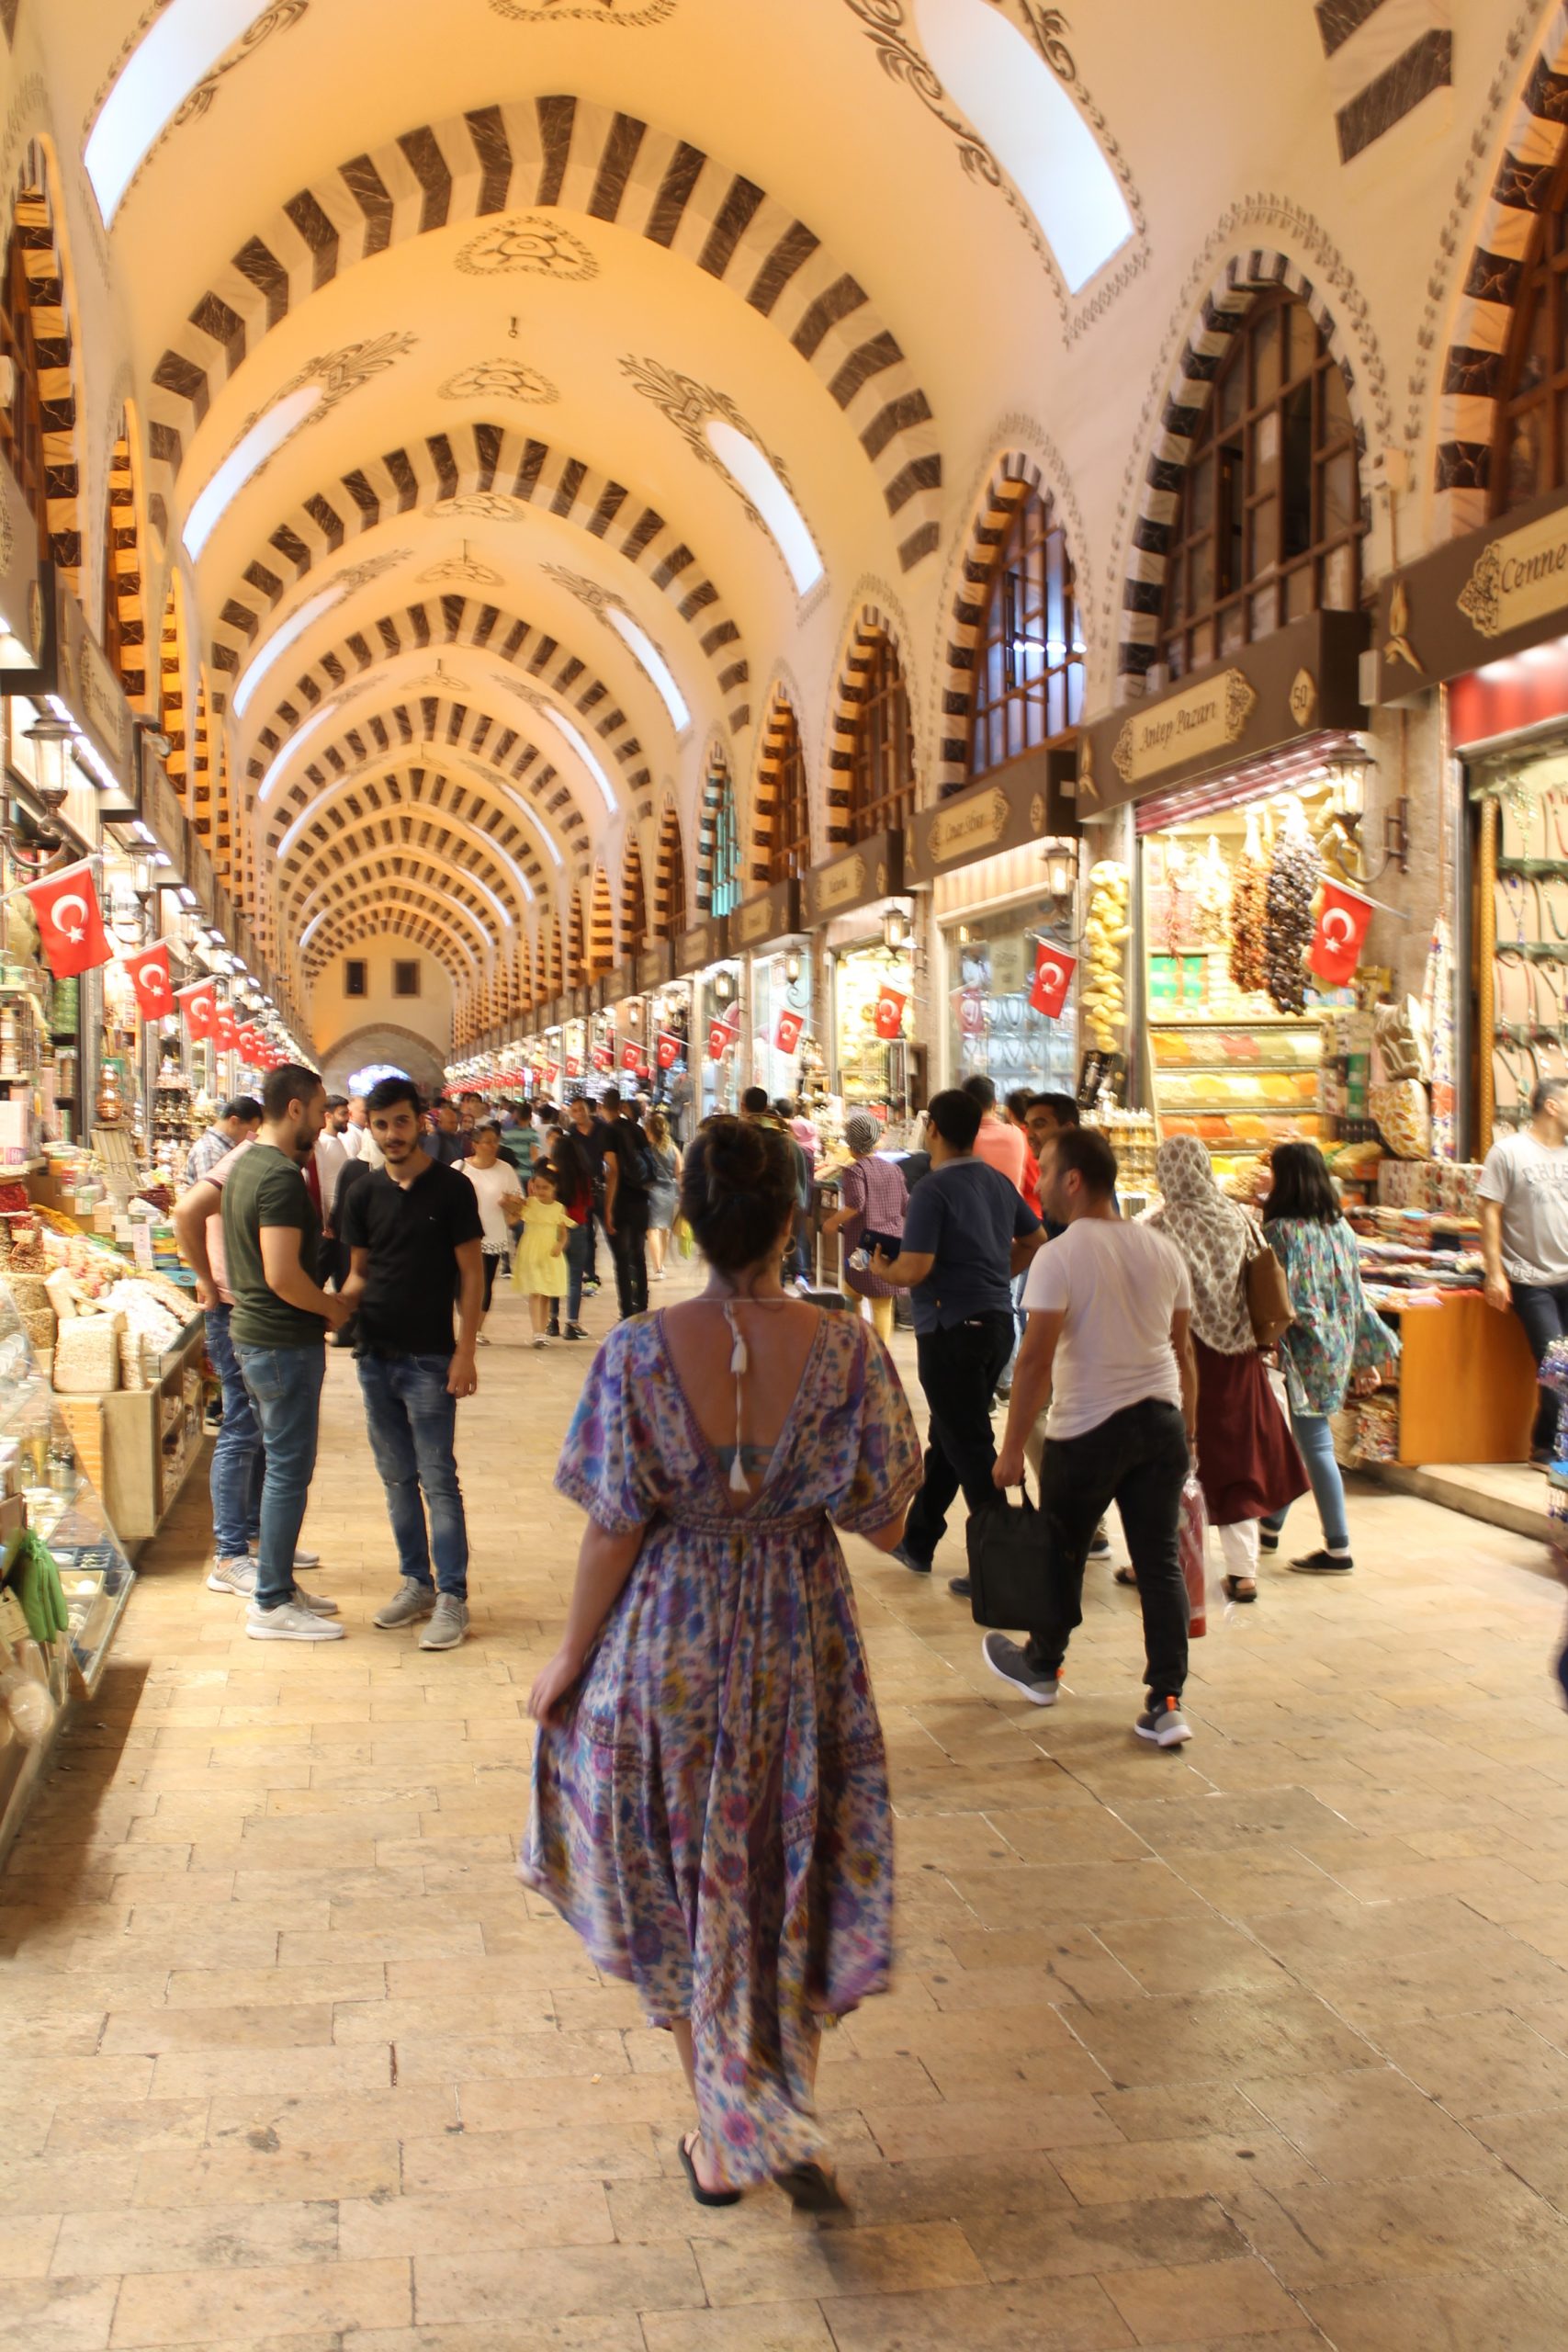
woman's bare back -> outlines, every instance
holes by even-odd
[[[741,1382],[744,1408],[743,1440],[750,1466],[755,1467],[758,1454],[764,1463],[791,1415],[823,1311],[795,1301],[776,1297],[764,1303],[738,1298],[727,1302],[747,1348],[748,1366]],[[692,1413],[709,1446],[728,1460],[737,1442],[736,1376],[731,1365],[733,1345],[722,1302],[698,1298],[662,1311],[661,1321],[670,1357]]]

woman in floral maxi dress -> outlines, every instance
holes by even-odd
[[[795,1207],[793,1159],[782,1133],[718,1118],[688,1151],[682,1204],[711,1271],[701,1299],[621,1325],[599,1351],[563,1450],[556,1485],[590,1513],[565,1641],[536,1685],[534,1804],[520,1869],[525,1883],[554,1900],[604,1971],[637,1985],[652,2023],[674,2030],[696,2102],[700,2131],[681,2148],[694,2196],[716,2202],[772,2177],[808,2210],[830,2210],[838,2196],[821,2167],[812,2095],[820,2026],[888,1984],[892,1954],[892,1827],[884,1748],[847,1574],[832,1524],[892,1549],[920,1477],[919,1448],[907,1400],[885,1348],[867,1325],[785,1297],[780,1275]]]

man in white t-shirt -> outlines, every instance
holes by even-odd
[[[1041,1160],[1040,1190],[1043,1216],[1066,1229],[1033,1259],[1025,1285],[1028,1327],[1017,1362],[1007,1430],[993,1476],[999,1488],[1022,1482],[1025,1439],[1050,1397],[1040,1478],[1044,1540],[1041,1617],[1023,1647],[997,1632],[985,1635],[982,1652],[990,1669],[1036,1706],[1055,1704],[1070,1634],[1081,1622],[1083,1572],[1092,1536],[1111,1502],[1117,1503],[1137,1581],[1145,1638],[1147,1704],[1134,1728],[1163,1747],[1177,1746],[1191,1736],[1180,1707],[1187,1668],[1189,1611],[1179,1546],[1180,1500],[1196,1419],[1197,1377],[1190,1340],[1191,1283],[1185,1262],[1168,1240],[1146,1226],[1122,1221],[1114,1207],[1118,1163],[1099,1130],[1068,1127],[1051,1139]]]
[[[1512,1308],[1523,1326],[1538,1369],[1549,1346],[1568,1333],[1568,1082],[1555,1076],[1540,1080],[1532,1092],[1529,1127],[1500,1138],[1489,1151],[1478,1186],[1487,1302],[1501,1312]],[[1541,1388],[1532,1442],[1532,1460],[1549,1464],[1555,1455],[1559,1399],[1551,1390]]]

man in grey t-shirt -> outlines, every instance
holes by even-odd
[[[1540,1081],[1532,1092],[1530,1125],[1496,1142],[1488,1155],[1478,1187],[1487,1302],[1501,1312],[1511,1306],[1523,1326],[1538,1367],[1551,1343],[1568,1335],[1568,1079],[1550,1077]],[[1557,1396],[1542,1388],[1532,1441],[1532,1461],[1550,1464],[1555,1453],[1558,1412]]]

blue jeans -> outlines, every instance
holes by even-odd
[[[401,1576],[431,1587],[433,1553],[435,1582],[443,1593],[466,1600],[468,1550],[465,1515],[454,1453],[457,1401],[446,1390],[452,1358],[445,1355],[363,1354],[357,1363],[372,1452],[383,1484]]]
[[[568,1277],[566,1320],[575,1326],[581,1322],[583,1281],[592,1259],[592,1231],[591,1223],[570,1226],[567,1235],[564,1252]]]
[[[1322,1414],[1298,1413],[1292,1406],[1290,1411],[1292,1428],[1304,1464],[1322,1528],[1325,1544],[1331,1551],[1348,1551],[1349,1540],[1343,1480],[1336,1456],[1330,1419]],[[1276,1535],[1282,1528],[1287,1512],[1282,1510],[1264,1518],[1262,1526]]]
[[[255,1601],[261,1609],[275,1609],[289,1600],[294,1586],[294,1559],[316,1461],[321,1398],[325,1363],[324,1340],[288,1347],[261,1347],[235,1341],[234,1350],[260,1430],[265,1462],[261,1500]]]
[[[216,1441],[209,1471],[215,1552],[220,1558],[241,1557],[259,1536],[261,1499],[265,1463],[261,1433],[230,1334],[231,1306],[222,1304],[205,1312],[207,1351],[222,1390],[223,1420]]]

